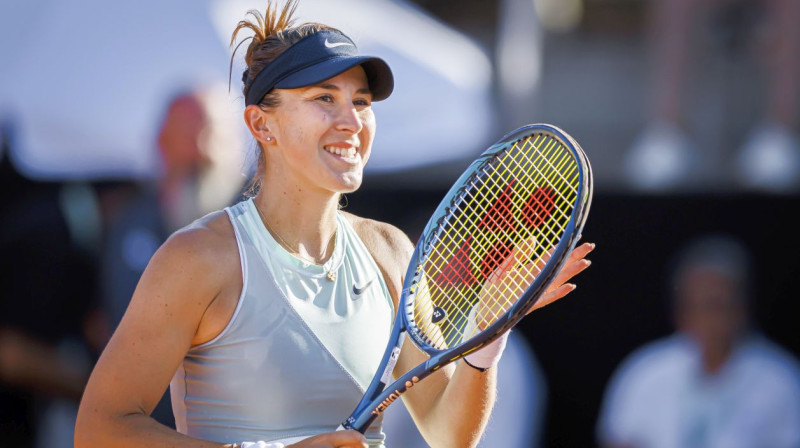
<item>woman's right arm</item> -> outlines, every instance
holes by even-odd
[[[123,319],[101,356],[89,380],[80,405],[75,432],[75,446],[79,448],[100,447],[222,447],[226,445],[192,439],[156,422],[148,416],[165,391],[179,364],[191,346],[196,342],[204,315],[215,300],[226,291],[226,282],[231,282],[227,259],[234,256],[238,268],[238,255],[230,253],[230,244],[218,232],[201,224],[175,234],[156,252],[142,276]]]

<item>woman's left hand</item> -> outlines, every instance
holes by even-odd
[[[595,244],[586,242],[582,244],[574,249],[570,254],[565,264],[541,296],[535,303],[529,312],[546,306],[562,298],[571,292],[575,290],[577,286],[573,283],[566,283],[591,265],[591,261],[585,258],[595,248]]]
[[[515,303],[517,299],[541,272],[551,256],[549,252],[535,259],[529,260],[527,255],[532,252],[536,245],[535,240],[531,239],[517,246],[512,252],[495,271],[481,290],[475,321],[478,328],[483,329],[492,323],[496,318],[504,313]],[[569,255],[565,263],[546,289],[528,312],[545,306],[565,296],[576,289],[576,284],[566,283],[579,273],[587,268],[592,263],[585,258],[595,247],[593,243],[584,243],[573,250]]]

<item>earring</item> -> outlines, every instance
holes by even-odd
[[[272,141],[272,137],[266,137],[266,138],[265,140],[269,142]]]

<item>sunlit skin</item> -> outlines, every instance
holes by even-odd
[[[529,241],[523,241],[495,271],[481,291],[481,298],[476,316],[478,329],[482,329],[494,322],[497,318],[508,310],[525,291],[521,288],[529,286],[539,274],[549,259],[550,253],[534,260],[529,260],[527,255],[535,246],[535,242]],[[583,243],[572,251],[561,269],[530,309],[528,313],[557,301],[576,289],[576,284],[567,282],[591,265],[591,261],[585,258],[596,246],[592,243]]]
[[[363,177],[363,169],[369,158],[376,127],[375,117],[371,107],[372,97],[364,70],[359,65],[313,86],[295,89],[277,89],[281,105],[275,108],[249,106],[245,111],[245,120],[252,133],[264,150],[266,165],[261,191],[254,200],[263,214],[270,217],[269,227],[295,249],[302,258],[322,263],[329,252],[329,237],[336,230],[335,215],[340,194],[354,191],[360,187]],[[356,153],[340,155],[330,152],[332,148]],[[290,208],[295,215],[290,219],[287,214]]]
[[[252,124],[266,127],[253,132],[266,150],[267,169],[264,180],[265,185],[289,182],[309,188],[319,189],[323,194],[352,192],[361,185],[363,169],[369,157],[376,127],[375,117],[371,107],[371,95],[363,68],[356,66],[339,75],[313,86],[295,89],[277,89],[281,105],[273,109],[264,109],[258,106],[249,106],[245,114]],[[345,157],[327,152],[326,147],[357,150],[355,157]],[[272,137],[268,142],[261,137]]]

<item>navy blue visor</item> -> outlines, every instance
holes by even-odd
[[[246,95],[246,106],[258,104],[266,94],[275,88],[289,89],[310,86],[331,78],[357,65],[361,65],[365,71],[374,102],[385,99],[391,94],[394,85],[392,73],[387,63],[380,58],[360,55],[354,42],[343,34],[332,30],[323,30],[305,37],[291,46],[277,57],[256,76]]]

